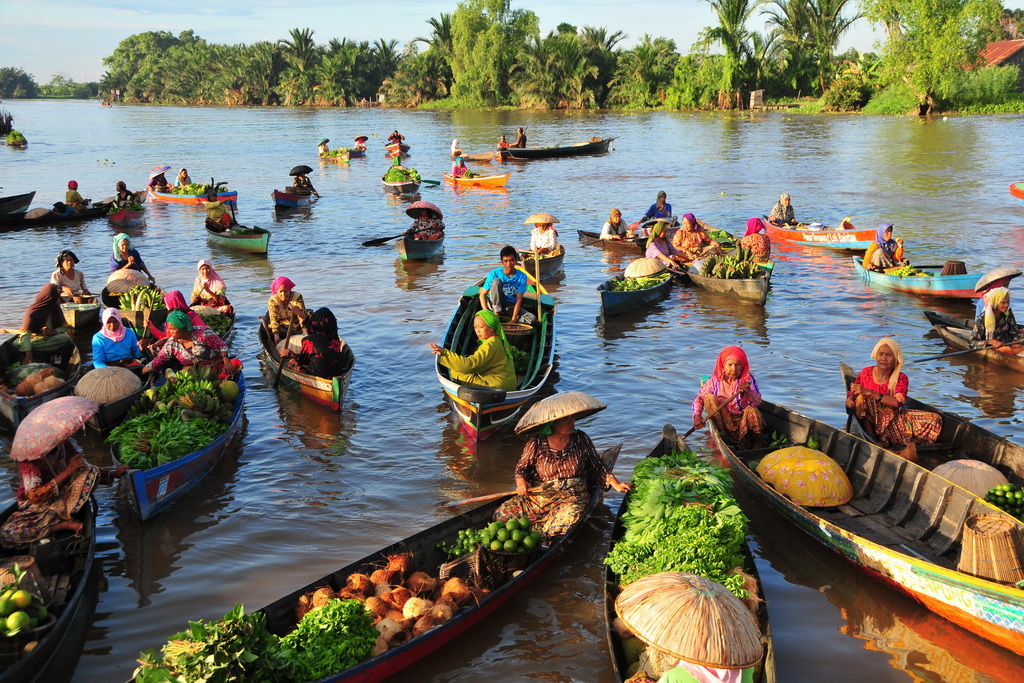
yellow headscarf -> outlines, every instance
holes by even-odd
[[[882,338],[875,345],[871,353],[871,358],[877,361],[877,353],[882,346],[888,346],[895,359],[895,364],[892,373],[889,378],[887,390],[887,395],[894,395],[903,363],[903,358],[901,349],[897,341],[892,338]]]
[[[994,338],[994,334],[996,322],[995,308],[1010,297],[1008,288],[1000,287],[988,291],[983,298],[985,302],[985,316],[986,338],[990,340]]]
[[[649,248],[653,241],[664,232],[665,223],[658,220],[652,228],[647,242],[645,246]]]

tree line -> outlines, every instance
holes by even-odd
[[[428,20],[429,33],[402,46],[394,39],[354,42],[341,37],[318,43],[313,30],[294,28],[285,39],[237,45],[211,44],[190,30],[175,35],[162,30],[129,35],[103,62],[107,69],[98,84],[76,84],[56,75],[50,86],[38,86],[20,69],[0,69],[0,96],[59,96],[98,90],[101,97],[114,90],[127,102],[205,105],[351,106],[382,97],[389,106],[463,107],[505,106],[546,109],[629,108],[718,109],[744,108],[746,93],[763,88],[770,99],[814,98],[824,110],[857,110],[873,101],[902,109],[965,108],[1019,102],[1016,67],[983,68],[978,55],[987,41],[1016,37],[1024,31],[1024,10],[1005,10],[997,0],[723,0],[706,0],[718,24],[704,28],[695,44],[683,55],[670,37],[645,35],[632,48],[623,49],[623,32],[565,23],[543,36],[535,12],[513,8],[510,0],[461,0],[454,11]],[[836,52],[840,40],[853,23],[863,18],[886,30],[880,53]],[[748,28],[761,19],[764,32]]]

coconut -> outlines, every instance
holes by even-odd
[[[401,584],[401,579],[399,573],[391,569],[377,569],[370,576],[371,582],[376,585],[385,584]]]
[[[374,594],[374,584],[366,574],[358,573],[352,573],[348,578],[346,583],[349,588],[368,596]]]
[[[382,654],[388,650],[389,646],[386,640],[382,637],[378,637],[371,652],[371,655],[374,656]]]
[[[454,614],[454,610],[447,604],[441,603],[443,604],[435,604],[428,614],[435,619],[437,623],[441,623],[450,619],[451,619]]]
[[[296,620],[301,621],[304,616],[312,609],[311,598],[309,595],[301,595],[298,600],[298,606],[296,609]]]
[[[435,604],[435,606],[443,605],[449,607],[453,615],[459,611],[460,606],[454,599],[451,595],[445,595],[440,598]]]
[[[403,609],[406,603],[413,595],[412,591],[404,587],[399,586],[394,588],[391,593],[383,597],[383,599],[396,609]]]
[[[412,633],[413,637],[419,636],[437,626],[440,622],[433,617],[428,613],[418,619],[414,625]]]
[[[387,616],[389,606],[385,601],[377,597],[368,597],[365,602],[364,605],[367,611],[376,619],[381,619]]]
[[[336,597],[335,592],[329,587],[321,587],[313,592],[310,598],[311,605],[313,609],[321,607],[329,602]]]
[[[376,585],[373,592],[374,596],[382,599],[384,595],[391,592],[396,587],[385,583],[381,583]]]
[[[365,600],[367,596],[360,592],[352,590],[351,588],[345,587],[338,592],[337,597],[344,599],[349,599],[356,600],[361,602]]]
[[[415,572],[407,579],[405,584],[411,591],[417,595],[430,594],[436,590],[438,581],[424,572]]]
[[[407,619],[418,619],[429,611],[435,605],[432,601],[421,598],[411,597],[406,601],[402,610],[403,616]]]
[[[452,577],[443,585],[441,593],[442,597],[446,596],[450,596],[460,607],[470,600],[473,594],[468,585],[460,577]]]
[[[375,627],[379,633],[381,638],[387,643],[391,643],[395,636],[403,632],[403,626],[398,622],[390,618],[386,618],[375,625]]]
[[[387,570],[394,571],[401,575],[402,579],[408,576],[412,573],[412,555],[408,553],[394,555],[387,557],[388,561]],[[402,581],[391,581],[394,583],[398,583]]]

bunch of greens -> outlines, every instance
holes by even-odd
[[[349,153],[351,151],[346,147],[341,147],[331,151],[324,155],[326,157],[331,157],[344,155]]]
[[[207,193],[211,186],[207,184],[197,183],[192,183],[187,185],[172,188],[171,193],[178,195],[204,195]]]
[[[615,280],[610,283],[610,291],[637,291],[652,288],[663,283],[671,276],[668,272],[648,277],[626,278],[622,280]]]
[[[514,346],[509,345],[509,349],[511,353],[516,374],[525,374],[529,366],[530,354]]]
[[[199,314],[202,321],[215,333],[222,338],[230,329],[232,325],[232,321],[231,316],[219,314]]]
[[[421,177],[417,170],[411,168],[405,169],[392,166],[388,170],[384,177],[385,182],[399,183],[406,182],[421,182]]]
[[[26,144],[26,139],[21,132],[16,130],[12,130],[5,138],[5,142],[9,145],[17,145]]]
[[[141,202],[135,201],[130,202],[119,204],[115,203],[110,206],[108,213],[114,214],[124,210],[136,212],[145,210]]]
[[[122,310],[141,310],[145,308],[149,308],[153,310],[157,310],[166,308],[163,298],[164,292],[158,287],[154,285],[137,285],[127,292],[118,296],[118,308]]]
[[[118,446],[118,460],[133,469],[148,469],[166,464],[204,447],[226,431],[228,424],[203,417],[193,417],[184,422],[177,411],[159,409],[130,419],[112,430],[106,441]]]
[[[281,639],[281,655],[288,663],[290,678],[297,681],[314,681],[354,666],[369,657],[379,634],[363,604],[356,600],[341,599],[332,601],[307,613],[300,622],[296,630]]]
[[[643,577],[666,571],[692,572],[721,583],[741,599],[747,597],[742,575],[732,570],[743,566],[742,549],[746,533],[746,519],[731,494],[731,481],[727,470],[699,459],[692,450],[640,461],[634,471],[634,488],[622,519],[626,532],[604,561],[618,575],[623,586]]]
[[[271,683],[288,680],[283,674],[285,664],[280,657],[280,640],[267,629],[264,615],[258,613],[246,615],[241,605],[236,605],[223,619],[208,624],[201,621],[189,622],[189,630],[173,635],[160,651],[151,649],[139,654],[140,666],[135,670],[133,680],[142,683],[176,683],[180,681],[203,681],[209,683],[244,681],[256,683]]]

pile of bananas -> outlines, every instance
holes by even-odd
[[[148,308],[155,310],[166,308],[163,299],[165,293],[159,287],[152,285],[140,285],[134,287],[126,293],[119,295],[118,300],[118,308],[122,310],[141,310]]]
[[[703,261],[699,272],[701,276],[725,279],[750,279],[764,277],[765,271],[753,259],[752,249],[745,247],[739,247],[733,252],[724,256],[711,255]]]
[[[181,411],[181,420],[186,422],[197,417],[204,417],[214,420],[226,421],[230,419],[230,410],[220,400],[219,384],[211,368],[188,368],[175,374],[168,371],[168,381],[159,387],[149,389],[143,393],[130,409],[129,416],[134,417],[152,412],[162,412]]]

